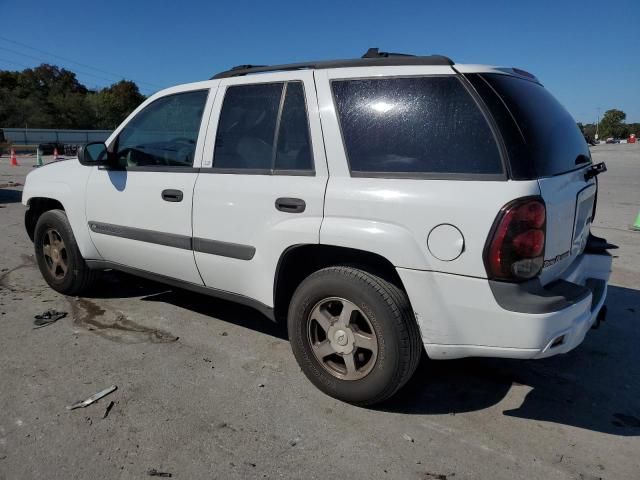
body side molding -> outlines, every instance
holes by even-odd
[[[193,238],[188,236],[124,226],[116,225],[93,221],[89,221],[89,227],[92,232],[102,234],[162,245],[172,247],[243,260],[250,260],[254,257],[256,250],[253,246],[200,238]]]

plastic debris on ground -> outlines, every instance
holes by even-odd
[[[34,316],[34,329],[42,328],[56,322],[61,319],[67,316],[67,312],[61,312],[51,309],[39,314]]]
[[[78,408],[84,408],[116,390],[118,386],[113,385],[89,397],[85,400],[79,401],[71,405],[66,407],[68,411]]]

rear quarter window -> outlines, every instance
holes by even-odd
[[[582,167],[592,161],[588,146],[573,117],[553,96],[550,92],[541,85],[532,81],[502,74],[482,74],[482,78],[487,82],[502,100],[520,129],[525,146],[523,154],[510,155],[512,170],[518,172],[533,172],[539,177],[547,177],[562,174]]]
[[[351,171],[353,176],[385,176],[394,177],[417,176],[432,177],[470,175],[503,176],[503,166],[495,138],[481,110],[461,82],[454,76],[424,77],[336,80],[331,83],[345,148]]]

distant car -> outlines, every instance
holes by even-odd
[[[50,164],[29,172],[21,201],[28,207],[25,223],[41,273],[54,290],[73,297],[87,291],[98,270],[115,269],[252,306],[273,320],[287,320],[291,347],[306,376],[325,393],[362,406],[377,403],[393,395],[414,373],[424,349],[432,360],[468,357],[544,358],[572,350],[582,342],[593,323],[602,319],[612,259],[605,241],[590,234],[598,185],[593,177],[606,169],[604,164],[593,165],[587,144],[573,118],[532,75],[518,69],[454,64],[449,58],[385,54],[373,49],[362,58],[264,67],[239,66],[205,81],[174,87],[152,95],[103,143],[91,143],[78,150],[78,159]]]
[[[606,143],[609,144],[619,144],[620,142],[620,140],[618,139],[612,138],[614,137],[610,137],[606,139]]]

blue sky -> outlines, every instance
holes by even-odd
[[[176,1],[66,0],[62,1],[0,0],[0,69],[18,69],[39,64],[43,60],[75,70],[82,82],[91,87],[107,85],[123,76],[139,82],[142,91],[148,94],[161,87],[208,78],[214,73],[234,65],[248,63],[284,63],[312,59],[350,58],[361,55],[369,47],[379,47],[383,50],[420,54],[440,53],[449,56],[459,63],[480,63],[520,67],[537,75],[580,122],[594,122],[598,109],[618,108],[625,111],[629,122],[640,122],[640,1],[623,0],[610,3],[572,0],[538,1],[403,1],[392,2],[333,0],[309,1]],[[7,39],[37,48],[44,53],[11,43]],[[83,64],[62,60],[52,54]]]

